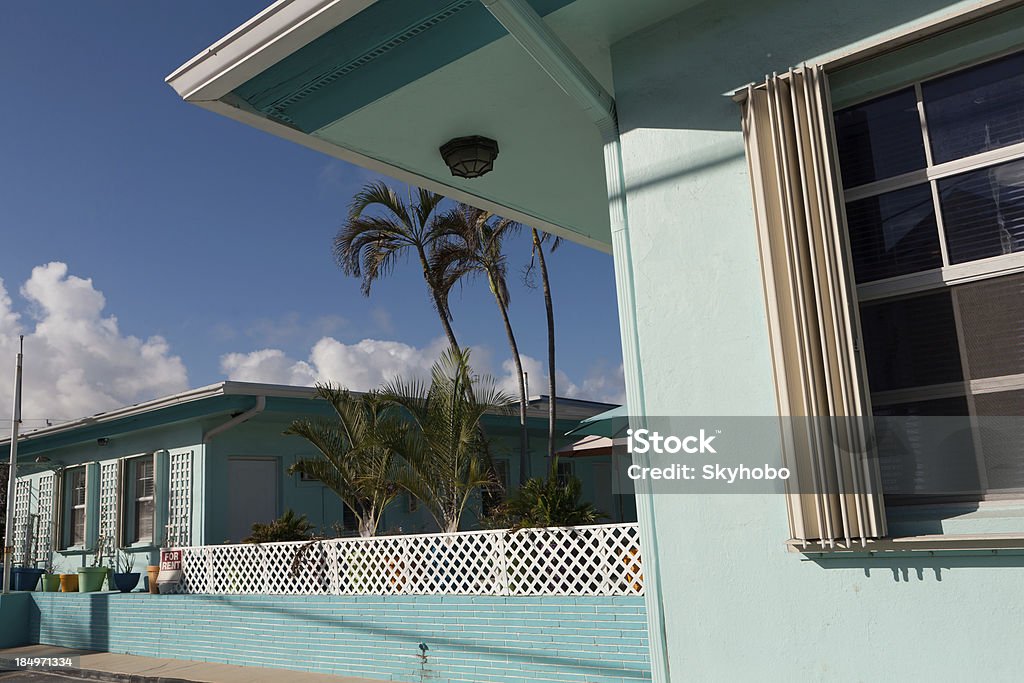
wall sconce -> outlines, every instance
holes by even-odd
[[[440,147],[440,154],[454,176],[466,178],[477,178],[493,170],[493,163],[499,152],[497,141],[481,136],[466,136],[452,139]]]

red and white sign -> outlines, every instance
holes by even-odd
[[[182,552],[179,550],[161,550],[161,554],[160,567],[161,571],[180,571],[182,568]]]
[[[180,583],[182,576],[182,552],[179,550],[161,550],[160,561],[160,570],[157,582],[160,589],[160,593],[171,592],[178,583]]]

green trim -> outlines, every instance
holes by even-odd
[[[105,437],[110,438],[122,434],[155,427],[160,427],[201,417],[208,417],[223,413],[249,409],[253,403],[253,397],[245,395],[221,395],[187,402],[116,420],[79,427],[55,434],[34,437],[30,432],[19,440],[19,462],[32,461],[35,455],[61,447],[83,443]],[[10,445],[0,448],[0,457],[7,459]]]
[[[312,133],[358,109],[473,52],[506,35],[505,30],[490,15],[478,0],[379,0],[369,7],[238,87],[233,93],[268,118],[306,133]],[[569,4],[569,0],[533,0],[532,4],[542,16]]]

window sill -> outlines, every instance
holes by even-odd
[[[994,555],[1024,555],[1024,533],[1009,534],[966,535],[962,534],[893,537],[882,539],[870,540],[863,546],[858,542],[848,545],[839,545],[829,548],[810,543],[805,546],[802,541],[791,539],[787,541],[787,548],[790,552],[802,554],[813,559],[843,558],[856,557],[872,558],[901,556],[910,554],[917,555],[960,554],[964,553]]]
[[[1015,500],[891,507],[887,512],[890,537],[871,541],[862,546],[859,542],[828,548],[792,539],[786,542],[789,551],[820,559],[836,556],[888,557],[910,553],[925,554],[975,553],[1010,555],[1024,554],[1024,502]]]

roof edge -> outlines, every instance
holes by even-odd
[[[186,101],[206,101],[217,100],[283,58],[299,49],[373,4],[377,0],[279,0],[174,70],[164,80]]]

